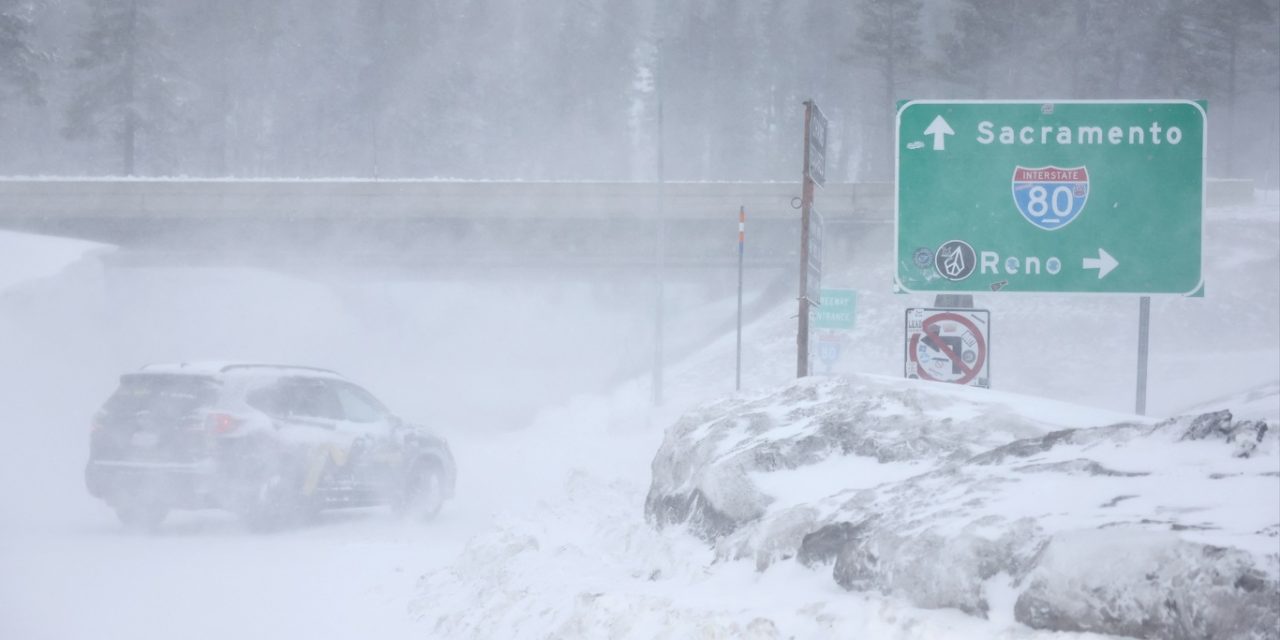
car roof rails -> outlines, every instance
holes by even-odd
[[[231,364],[223,366],[219,371],[225,373],[233,370],[242,369],[265,369],[298,370],[329,374],[341,377],[341,373],[328,369],[316,367],[299,365],[258,364],[242,363],[244,364]]]

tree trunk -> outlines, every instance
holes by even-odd
[[[1075,7],[1075,40],[1078,47],[1080,43],[1085,43],[1088,32],[1088,4],[1086,0],[1077,0]],[[1081,66],[1085,50],[1078,50],[1076,54],[1071,56],[1071,76],[1072,98],[1079,99],[1085,97],[1083,88]]]
[[[134,176],[136,171],[135,161],[137,130],[137,116],[135,108],[135,99],[137,79],[136,65],[137,37],[137,0],[130,0],[128,16],[129,20],[128,41],[126,45],[126,94],[123,109],[123,128],[121,136],[123,168],[124,176]]]
[[[1227,118],[1226,173],[1228,178],[1236,177],[1235,170],[1235,126],[1238,96],[1236,91],[1237,83],[1237,39],[1239,31],[1236,21],[1232,20],[1227,34],[1228,50],[1227,93]]]
[[[882,162],[878,163],[880,169],[874,174],[887,180],[893,173],[892,163],[896,161],[896,144],[895,135],[896,127],[889,124],[895,121],[894,91],[897,81],[896,74],[897,32],[896,15],[894,9],[895,0],[891,0],[888,4],[888,26],[885,73],[884,81],[885,85],[885,98],[884,103],[887,116],[883,123],[886,134],[887,143],[884,148],[885,154]]]

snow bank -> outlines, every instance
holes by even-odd
[[[24,282],[54,275],[91,252],[110,250],[109,246],[93,242],[4,231],[0,231],[0,291]]]
[[[1250,557],[1239,550],[1188,542],[1174,533],[1122,528],[1118,530],[1078,530],[1055,535],[1043,550],[1014,609],[1018,620],[1037,628],[1078,631],[1103,630],[1125,636],[1168,639],[1219,638],[1274,638],[1280,631],[1276,598],[1276,581],[1263,577]]]
[[[899,477],[919,474],[947,461],[957,461],[1012,440],[1044,434],[1054,429],[1122,418],[1116,414],[1010,394],[981,392],[876,376],[857,376],[831,379],[810,378],[755,397],[738,397],[690,411],[670,429],[653,462],[653,478],[645,511],[656,524],[686,523],[707,540],[724,536],[768,513],[830,495],[833,487],[848,489],[868,487]],[[839,479],[820,478],[824,471]]]
[[[869,378],[796,382],[764,396],[723,401],[692,412],[671,428],[655,459],[645,515],[660,528],[678,523],[714,545],[720,560],[750,559],[760,571],[792,557],[809,566],[831,566],[833,580],[847,590],[887,594],[926,608],[954,608],[976,616],[1010,619],[1041,629],[1098,632],[1150,638],[1272,637],[1280,621],[1280,452],[1275,424],[1236,420],[1226,411],[1153,423],[1134,419],[1103,427],[1079,428],[1086,415],[1039,403],[1018,403],[998,394]],[[803,474],[806,483],[778,482],[779,474]]]
[[[642,486],[575,469],[567,473],[562,496],[538,503],[526,516],[504,515],[492,530],[474,538],[450,566],[423,575],[410,610],[427,636],[446,638],[535,638],[688,639],[874,638],[892,640],[1050,640],[1085,640],[1099,637],[1093,634],[1035,632],[1016,622],[983,620],[951,611],[921,610],[898,598],[841,592],[814,569],[790,562],[762,573],[747,563],[716,561],[704,543],[678,530],[658,531],[646,525],[639,509],[645,494]]]

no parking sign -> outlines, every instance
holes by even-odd
[[[989,310],[912,308],[906,310],[905,343],[905,377],[910,378],[990,388],[990,314]]]

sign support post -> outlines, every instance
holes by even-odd
[[[738,272],[737,307],[736,365],[735,384],[735,391],[741,391],[741,376],[742,312],[744,254],[745,234],[745,206],[740,206],[739,219],[739,249]]]
[[[806,295],[808,271],[808,248],[810,231],[809,227],[813,195],[813,188],[806,171],[802,199],[802,215],[800,277],[800,290],[798,300],[797,373],[797,377],[806,377],[809,373],[809,324],[810,302]]]
[[[664,340],[665,274],[665,238],[666,234],[665,215],[664,121],[663,114],[663,94],[662,90],[664,77],[663,40],[657,39],[657,70],[655,82],[657,105],[657,141],[656,168],[658,187],[657,217],[655,234],[656,290],[654,325],[654,346],[653,367],[651,381],[653,406],[661,406],[663,402]]]
[[[1150,296],[1140,296],[1139,308],[1137,380],[1135,411],[1138,415],[1145,415],[1147,394],[1148,353],[1149,337]]]

